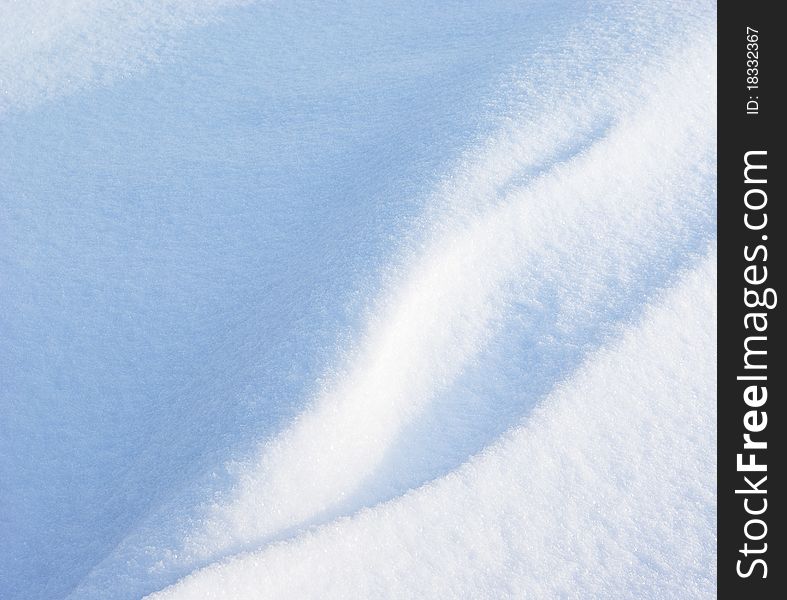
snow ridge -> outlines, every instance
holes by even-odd
[[[715,253],[714,249],[645,311],[644,317],[619,340],[589,357],[582,367],[548,396],[528,421],[455,472],[401,498],[264,549],[235,557],[197,572],[163,592],[148,597],[153,600],[276,598],[366,598],[437,597],[446,598],[557,597],[636,598],[709,597],[715,596],[715,358],[707,349],[715,347]],[[680,335],[665,337],[664,332],[680,331]]]
[[[99,200],[69,206],[70,196],[55,197],[51,220],[24,205],[25,194],[45,196],[59,179],[38,187],[29,182],[45,161],[17,178],[12,160],[1,173],[0,192],[18,191],[12,217],[0,223],[26,244],[6,267],[21,283],[7,314],[20,315],[7,356],[23,362],[41,340],[54,348],[27,373],[10,399],[22,407],[28,390],[40,394],[30,411],[14,411],[21,424],[46,422],[48,398],[72,400],[72,434],[87,449],[108,455],[68,470],[52,459],[50,471],[96,476],[96,499],[111,500],[102,536],[79,525],[92,516],[78,491],[63,496],[84,512],[71,520],[48,494],[45,469],[27,484],[12,455],[35,444],[11,444],[0,465],[22,482],[0,498],[19,513],[8,529],[21,555],[3,561],[12,595],[71,591],[68,598],[157,598],[643,597],[710,596],[714,593],[715,415],[715,2],[567,2],[497,3],[476,26],[506,29],[498,16],[513,13],[536,43],[516,45],[515,68],[498,69],[494,35],[463,31],[425,58],[409,46],[422,30],[401,17],[357,81],[344,53],[367,46],[316,33],[354,31],[379,7],[349,6],[342,24],[298,22],[315,11],[304,2],[278,8],[293,40],[314,46],[259,60],[246,56],[265,35],[242,28],[254,5],[207,45],[207,55],[239,31],[249,38],[195,77],[223,90],[224,67],[235,66],[242,72],[227,90],[178,119],[124,181],[139,182],[156,151],[175,157],[157,177],[207,164],[220,182],[192,204],[188,182],[147,187],[100,198],[126,154],[112,149],[107,176],[74,178],[97,186]],[[356,294],[366,311],[353,335],[330,348],[296,348],[333,354],[312,394],[295,394],[296,417],[275,421],[275,399],[238,408],[240,392],[271,373],[253,365],[280,317],[282,339],[319,325],[288,307],[234,314],[245,298],[297,303],[269,291],[291,274],[266,265],[286,255],[275,242],[282,223],[312,244],[306,231],[340,239],[353,227],[336,225],[379,188],[370,184],[334,194],[337,180],[383,177],[392,146],[409,147],[396,126],[351,128],[347,122],[419,107],[407,94],[434,84],[432,76],[461,81],[469,67],[492,72],[501,78],[478,119],[478,137],[466,139],[425,188],[396,192],[419,195],[420,215],[395,228],[379,278]],[[198,36],[244,0],[92,0],[4,4],[0,30],[0,117],[12,134],[25,134],[24,112],[48,114],[45,103],[133,75],[174,55],[181,35]],[[139,386],[145,401],[127,413],[146,425],[116,444],[83,433],[80,415],[104,416],[103,392],[118,394],[105,403],[115,431],[126,431],[123,387],[96,377],[97,365],[74,359],[83,346],[62,344],[69,327],[50,337],[30,328],[45,317],[77,320],[74,308],[103,311],[81,343],[110,345],[116,372],[132,380],[150,363],[128,356],[155,327],[133,327],[145,315],[199,322],[171,347],[190,347],[195,337],[216,356],[187,389]],[[196,481],[178,479],[158,496],[157,483],[167,484],[167,469],[139,478],[164,455],[171,469],[215,458],[187,445],[206,430],[229,449]],[[29,588],[25,577],[64,551],[39,552],[50,527],[63,540],[78,526],[85,546]],[[168,80],[162,98],[134,109],[173,110],[164,96],[191,80],[205,54],[195,53],[194,63],[142,85],[143,97]],[[368,147],[380,152],[363,169],[314,159],[339,140],[357,156]],[[316,49],[332,55],[335,80],[323,83],[316,59],[278,87],[277,78]],[[259,141],[271,141],[270,163],[257,170],[239,158]],[[62,248],[66,258],[31,273],[53,275],[44,285],[24,275],[27,262],[43,264]],[[387,106],[367,90],[342,96],[335,89],[377,79]],[[154,281],[178,270],[194,288],[175,293]],[[99,126],[134,128],[134,117],[110,111]],[[69,257],[115,249],[105,272],[101,260],[69,263]],[[272,219],[263,213],[291,191],[303,194]],[[89,161],[96,153],[65,152],[60,181],[72,176],[68,156]],[[199,243],[208,222],[227,227],[210,245]],[[235,412],[214,429],[199,426],[225,410],[235,401]],[[132,295],[115,306],[101,275],[119,280],[111,290]],[[225,100],[233,105],[213,129],[210,109]],[[136,470],[102,481],[102,464]],[[52,523],[22,528],[39,506]],[[24,312],[39,290],[52,306]],[[79,406],[79,392],[96,392],[91,411]],[[70,127],[68,110],[43,137]],[[469,60],[475,44],[493,47],[483,59]],[[105,145],[144,139],[119,131]],[[170,292],[169,304],[157,313],[156,292]],[[201,277],[214,286],[191,302]],[[459,111],[455,95],[445,93],[445,111]],[[255,245],[258,225],[274,243]],[[271,79],[253,87],[245,70]],[[61,223],[70,233],[52,236],[46,228]],[[37,153],[37,138],[14,146]],[[172,252],[146,252],[156,239]],[[145,413],[175,417],[146,424]],[[211,141],[223,133],[231,139],[214,150]],[[267,133],[278,114],[289,120]],[[305,267],[303,281],[323,275]],[[124,281],[126,264],[140,269]],[[224,183],[239,197],[224,199]],[[182,132],[195,138],[180,146]],[[124,244],[139,246],[125,257]]]
[[[685,80],[713,79],[714,48],[710,31],[705,41],[670,61],[650,78],[647,98],[631,97],[631,109],[589,146],[524,185],[511,184],[498,204],[464,225],[439,235],[411,265],[370,323],[368,332],[348,371],[284,432],[261,447],[257,462],[244,465],[232,497],[211,507],[203,524],[190,533],[183,552],[200,562],[235,551],[265,545],[289,532],[385,499],[366,495],[362,504],[353,506],[352,499],[393,452],[401,452],[408,442],[402,432],[410,422],[417,421],[435,397],[447,391],[511,313],[514,297],[536,304],[550,301],[557,323],[556,335],[579,338],[583,314],[596,315],[610,299],[610,290],[620,295],[663,256],[665,239],[679,252],[701,251],[701,239],[711,239],[712,211],[708,205],[715,131],[713,85],[705,86],[689,97],[677,93]],[[243,573],[260,560],[256,554],[230,564]],[[201,584],[190,583],[174,590],[172,597],[192,597],[185,590],[202,590]],[[221,589],[231,589],[232,576],[221,575]],[[188,581],[201,581],[210,575],[198,575]]]

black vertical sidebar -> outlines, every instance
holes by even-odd
[[[783,304],[787,304],[787,288],[783,287],[785,267],[784,237],[787,230],[784,207],[785,156],[781,112],[787,109],[784,93],[784,42],[787,32],[776,13],[779,2],[729,1],[718,5],[718,467],[718,598],[733,599],[787,598],[787,560],[785,554],[784,514],[786,510],[784,457],[787,453],[785,418],[787,363],[784,357],[785,333]]]

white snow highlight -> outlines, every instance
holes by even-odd
[[[707,350],[715,348],[715,252],[711,252],[697,267],[646,312],[640,323],[630,328],[622,339],[594,354],[570,380],[560,385],[536,410],[527,423],[453,473],[399,499],[258,552],[242,555],[195,573],[150,600],[278,598],[559,598],[701,598],[715,595],[715,356]]]
[[[435,395],[445,390],[488,340],[498,322],[510,314],[512,296],[521,294],[530,302],[552,302],[562,335],[570,336],[581,323],[581,314],[592,314],[608,293],[598,278],[609,277],[622,287],[638,262],[656,260],[669,236],[679,236],[680,229],[706,211],[705,180],[696,176],[698,169],[710,173],[714,135],[714,89],[710,84],[694,95],[678,94],[685,80],[713,79],[714,49],[709,43],[686,52],[694,60],[676,59],[652,86],[656,91],[641,108],[625,118],[585,152],[555,166],[529,185],[515,188],[495,207],[465,226],[444,235],[430,245],[385,300],[348,372],[284,433],[262,447],[258,463],[240,469],[238,489],[231,500],[212,509],[204,530],[190,533],[187,551],[201,557],[260,542],[337,510],[373,474],[399,440],[404,425],[416,419]],[[555,291],[545,284],[572,283]]]
[[[493,2],[481,7],[330,4],[318,9],[306,2],[222,12],[243,0],[71,0],[5,4],[0,22],[0,132],[10,140],[0,172],[0,196],[13,200],[4,219],[2,319],[11,342],[0,350],[11,434],[0,440],[0,478],[14,481],[0,495],[11,517],[0,524],[12,550],[0,564],[0,594],[15,598],[265,598],[711,597],[715,589],[714,287],[716,98],[714,2]],[[98,87],[142,73],[156,62],[163,68],[103,91]],[[186,33],[192,41],[180,64],[170,63]]]

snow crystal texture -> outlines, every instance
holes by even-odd
[[[0,13],[0,595],[3,599],[404,598],[699,598],[715,596],[715,241],[716,51],[714,2],[592,0],[337,2],[222,0],[1,0]]]

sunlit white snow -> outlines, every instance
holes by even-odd
[[[714,591],[715,455],[715,2],[372,2],[120,1],[60,2],[0,2],[0,445],[0,595],[4,598],[139,598],[163,589],[159,598],[347,597],[711,597]]]

